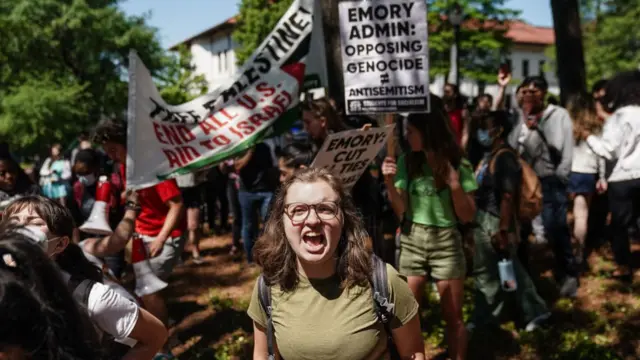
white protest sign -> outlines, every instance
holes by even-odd
[[[367,130],[350,130],[332,134],[325,140],[311,166],[316,167],[327,168],[340,177],[344,185],[348,188],[352,187],[358,180],[385,144],[389,136],[392,136],[394,125],[389,125],[383,128],[374,128]]]
[[[428,38],[426,1],[422,0],[368,0],[370,1],[339,2],[340,31],[344,75],[345,105],[348,114],[363,114],[409,112],[429,112]]]
[[[135,189],[150,187],[165,179],[192,172],[215,164],[241,153],[267,138],[287,131],[299,116],[298,106],[312,34],[313,0],[295,0],[283,17],[250,58],[229,82],[223,84],[212,92],[182,105],[170,106],[161,98],[150,73],[133,50],[130,56],[126,180],[128,188]]]

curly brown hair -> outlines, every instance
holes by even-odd
[[[342,288],[350,288],[357,285],[365,287],[371,278],[371,251],[366,245],[369,236],[364,226],[361,218],[348,191],[344,188],[340,180],[326,169],[313,168],[299,169],[290,179],[283,183],[279,191],[276,195],[263,234],[256,243],[253,250],[256,261],[262,268],[266,283],[270,285],[279,285],[282,291],[290,292],[296,289],[299,281],[296,256],[285,235],[283,220],[285,216],[285,198],[290,187],[296,183],[307,183],[324,182],[330,186],[338,195],[337,203],[343,218],[343,225],[342,234],[336,251],[337,263],[336,272],[341,282]]]

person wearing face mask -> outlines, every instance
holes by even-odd
[[[76,231],[75,237],[82,242],[82,247],[85,252],[97,258],[103,259],[110,272],[118,280],[125,265],[124,258],[124,248],[133,231],[133,226],[138,214],[135,208],[138,204],[137,193],[130,193],[125,201],[129,208],[125,209],[117,186],[111,186],[112,193],[109,203],[109,224],[111,228],[116,230],[112,235],[102,238],[96,238],[92,235]],[[95,203],[95,196],[97,189],[100,167],[100,159],[98,153],[92,149],[79,150],[76,156],[73,170],[76,175],[77,179],[73,185],[72,198],[66,202],[73,215],[76,224],[80,225],[89,219]],[[101,263],[97,266],[103,266],[101,259]]]
[[[167,339],[167,330],[161,322],[147,311],[141,308],[133,301],[122,295],[105,282],[102,272],[85,257],[80,247],[70,242],[75,225],[69,210],[52,200],[39,196],[29,196],[14,201],[5,211],[3,221],[4,225],[24,226],[20,231],[34,242],[40,245],[43,251],[56,262],[64,279],[77,301],[84,304],[91,320],[103,334],[103,345],[109,348],[108,353],[112,359],[136,360],[141,359],[152,359]],[[76,291],[86,284],[86,290]]]
[[[489,327],[498,328],[509,296],[502,288],[499,273],[499,262],[504,259],[512,260],[516,281],[515,298],[521,317],[518,322],[528,331],[532,331],[549,318],[550,314],[544,301],[538,294],[528,274],[516,256],[516,244],[518,236],[517,204],[522,178],[518,155],[508,144],[506,140],[512,127],[507,113],[502,111],[488,112],[478,119],[477,139],[483,148],[484,158],[477,167],[476,177],[479,188],[475,193],[477,211],[475,221],[477,226],[474,230],[475,249],[472,275],[475,282],[475,305],[471,320],[466,329],[473,330]]]
[[[574,255],[569,228],[566,220],[568,208],[568,193],[567,186],[572,165],[573,153],[573,124],[569,113],[564,109],[544,102],[548,88],[546,80],[541,76],[527,77],[522,83],[521,90],[523,96],[521,117],[508,139],[511,146],[519,151],[524,160],[531,165],[541,181],[544,200],[542,218],[546,235],[552,244],[556,264],[554,274],[559,285],[560,295],[564,297],[575,297],[579,286],[576,259]],[[526,267],[528,263],[528,238],[531,231],[531,224],[523,224],[519,252],[520,259]]]

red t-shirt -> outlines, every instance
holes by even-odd
[[[463,109],[455,109],[457,110],[449,111],[448,113],[450,120],[452,129],[455,137],[458,144],[461,144],[463,132],[463,115],[462,117]]]
[[[141,208],[141,211],[137,218],[135,225],[135,231],[141,235],[152,236],[158,235],[164,225],[169,209],[166,202],[182,194],[181,193],[175,179],[170,179],[148,188],[138,190],[138,197]],[[172,237],[180,237],[186,227],[186,218],[183,215],[170,235]],[[120,165],[120,174],[125,174],[124,165]],[[126,177],[123,175],[123,181],[126,187]]]

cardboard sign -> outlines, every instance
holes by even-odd
[[[375,128],[367,130],[350,130],[332,134],[326,139],[313,162],[311,166],[316,167],[327,168],[340,177],[345,187],[350,188],[356,183],[385,144],[389,136],[392,136],[394,125],[389,125],[383,128]]]
[[[210,93],[178,106],[170,106],[161,98],[150,73],[134,51],[130,55],[126,182],[129,189],[136,189],[150,187],[164,180],[211,166],[241,153],[267,138],[277,135],[289,129],[299,117],[298,105],[305,72],[313,24],[313,0],[296,0],[273,30],[233,78]]]
[[[427,12],[425,0],[371,0],[351,2],[347,1],[339,3],[339,10],[341,41],[344,77],[346,110],[348,114],[363,114],[409,112],[429,112],[429,82]]]

